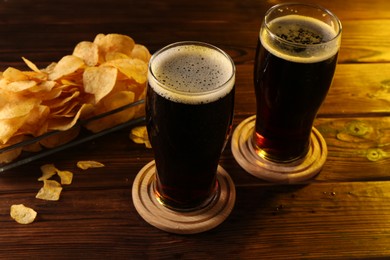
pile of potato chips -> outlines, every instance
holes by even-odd
[[[0,149],[24,140],[38,136],[50,131],[57,130],[62,131],[58,134],[48,137],[30,146],[16,149],[0,154],[0,163],[7,163],[17,158],[23,149],[29,151],[38,151],[43,147],[51,148],[65,143],[77,137],[80,128],[72,128],[79,119],[85,119],[117,108],[139,100],[145,97],[147,74],[147,65],[151,55],[146,47],[135,43],[133,39],[127,36],[118,34],[100,34],[95,37],[94,42],[84,41],[76,45],[72,55],[65,56],[56,63],[52,63],[44,69],[38,69],[36,65],[24,58],[23,59],[31,71],[23,71],[10,67],[0,74]],[[98,132],[127,121],[143,113],[143,106],[137,106],[89,123],[85,126],[92,132]]]

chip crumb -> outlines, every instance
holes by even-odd
[[[77,163],[77,167],[81,169],[86,170],[90,168],[100,168],[105,166],[104,164],[96,161],[78,161]]]
[[[44,200],[54,201],[58,201],[59,200],[62,189],[62,188],[61,184],[56,181],[52,180],[44,180],[44,185],[38,192],[36,196],[36,198]]]
[[[37,215],[37,212],[31,208],[24,206],[26,205],[20,204],[11,205],[10,211],[10,215],[17,223],[22,224],[28,224],[32,223],[35,219]]]

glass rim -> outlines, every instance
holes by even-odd
[[[151,57],[149,61],[148,67],[148,71],[153,78],[153,79],[159,86],[168,91],[177,94],[189,96],[202,96],[217,92],[228,84],[235,79],[236,69],[235,64],[232,58],[224,51],[220,48],[208,43],[199,41],[178,41],[180,42],[175,42],[167,45],[156,51]],[[230,63],[232,68],[232,72],[228,79],[213,89],[212,90],[202,91],[191,92],[187,91],[182,91],[178,90],[168,87],[156,77],[152,68],[153,61],[162,53],[174,47],[179,46],[188,46],[192,45],[201,46],[212,49],[223,55]]]
[[[276,39],[281,42],[288,45],[300,48],[317,48],[326,45],[339,39],[341,35],[342,31],[342,25],[340,19],[336,15],[326,8],[320,5],[316,4],[305,3],[289,2],[285,2],[287,3],[282,3],[272,6],[265,14],[263,22],[263,25],[272,38]],[[328,15],[336,22],[338,31],[337,30],[334,37],[324,42],[316,44],[307,44],[297,43],[291,42],[280,37],[271,31],[268,25],[269,23],[268,19],[269,15],[279,8],[286,6],[303,6],[322,11]]]

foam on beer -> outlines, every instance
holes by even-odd
[[[234,72],[235,68],[233,63],[229,57],[215,49],[201,45],[190,44],[188,45],[174,46],[161,52],[156,56],[152,58],[149,69],[148,78],[149,85],[153,88],[155,92],[167,99],[180,103],[191,104],[200,104],[213,102],[227,95],[232,89],[235,83]]]
[[[266,29],[262,29],[259,34],[260,40],[264,48],[277,57],[294,62],[305,63],[313,63],[322,61],[332,57],[336,54],[339,48],[339,42],[333,39],[336,37],[337,33],[331,26],[317,19],[310,17],[299,15],[289,15],[274,19],[268,24],[268,28],[272,31],[272,35]],[[300,27],[314,33],[306,35],[304,35],[305,39],[300,39],[297,31]],[[280,35],[285,36],[284,43],[275,39],[275,34],[281,39]],[[294,47],[287,48],[287,42],[291,41],[293,41]],[[297,39],[295,42],[293,36],[287,34],[293,34],[296,33]],[[321,37],[322,42],[319,42],[318,37],[312,36],[316,34]]]

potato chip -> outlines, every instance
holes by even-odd
[[[64,185],[70,185],[72,182],[73,177],[73,173],[69,171],[63,171],[56,169],[56,171],[61,180],[61,184]]]
[[[39,141],[40,144],[44,147],[48,148],[52,148],[65,144],[69,142],[77,137],[80,131],[80,127],[76,127],[65,131],[62,131],[53,135],[47,137]]]
[[[149,59],[150,61],[151,56],[150,52],[148,50],[145,46],[139,44],[135,44],[135,45],[130,55],[130,57],[135,59],[139,59],[147,63],[148,63]]]
[[[57,108],[61,108],[65,106],[68,102],[75,99],[80,95],[80,91],[77,91],[77,89],[72,90],[74,91],[69,91],[69,94],[71,95],[67,96],[65,95],[59,98],[53,99],[46,102],[42,102],[42,104],[48,107],[52,110],[56,109]]]
[[[48,123],[48,130],[56,130],[65,131],[73,127],[77,122],[79,118],[82,118],[89,114],[94,110],[93,105],[89,104],[83,104],[79,110],[77,112],[74,117],[70,118],[49,118]]]
[[[1,124],[0,131],[0,145],[5,145],[10,144],[10,141],[12,137],[16,134],[18,129],[22,126],[27,119],[29,115],[24,115],[24,116],[8,119],[6,119],[0,120],[0,126]]]
[[[129,59],[129,55],[128,57],[126,54],[118,52],[108,52],[105,56],[106,63],[108,61],[119,59]]]
[[[62,188],[61,184],[54,180],[43,180],[44,184],[44,186],[40,189],[36,195],[36,198],[44,200],[54,201],[58,201],[59,200],[62,189]]]
[[[10,215],[17,223],[22,224],[28,224],[32,223],[35,219],[37,215],[37,212],[31,208],[27,207],[22,204],[17,204],[19,205],[12,205],[10,209]]]
[[[137,143],[143,143],[143,141],[147,135],[147,130],[145,126],[139,126],[131,129],[131,131],[130,136],[132,140],[135,139],[138,141],[134,141]],[[142,139],[142,141],[140,142],[139,141],[139,139]]]
[[[31,152],[38,152],[42,150],[42,147],[39,142],[37,142],[23,146],[22,151]],[[26,137],[26,139],[30,139],[33,137]]]
[[[104,164],[96,161],[78,161],[77,163],[77,167],[81,169],[86,170],[90,168],[100,168],[105,166]]]
[[[151,145],[149,140],[146,126],[140,126],[132,128],[129,136],[132,141],[138,144],[144,144],[146,148],[151,148]]]
[[[29,79],[23,72],[15,68],[11,67],[9,67],[3,72],[2,76],[6,81],[10,82],[25,81]]]
[[[37,82],[37,83],[45,81],[48,79],[48,75],[47,74],[42,72],[28,71],[23,71],[23,72],[28,78]]]
[[[56,68],[57,62],[53,62],[51,63],[45,68],[41,70],[43,73],[49,74],[53,73],[55,66]]]
[[[117,34],[108,34],[106,35],[100,34],[95,37],[94,41],[99,47],[102,57],[105,57],[106,54],[110,52],[118,52],[123,53],[129,57],[135,44],[134,40],[130,37],[125,35]]]
[[[132,79],[129,79],[125,77],[124,79],[118,79],[114,87],[114,88],[110,94],[111,95],[118,92],[125,91],[130,91],[134,93],[134,101],[137,101],[145,97],[143,93],[145,92],[146,95],[146,81],[144,84],[140,84],[136,82]],[[106,97],[106,99],[112,98],[110,97]]]
[[[8,150],[10,151],[0,153],[0,163],[7,163],[11,162],[21,154],[22,150],[22,148],[14,148],[16,149]],[[15,144],[23,140],[23,136],[14,136],[8,140],[7,144],[0,144],[0,149],[4,148],[11,145]],[[1,132],[1,127],[0,130]]]
[[[35,98],[23,97],[18,95],[14,95],[9,92],[5,91],[3,91],[1,96],[0,97],[0,120],[3,119],[7,119],[14,118],[27,115],[38,103],[39,105],[39,100]]]
[[[54,81],[42,81],[44,82],[39,82],[39,84],[29,89],[30,92],[34,92],[34,95],[42,93],[50,93],[56,85],[57,83]]]
[[[113,67],[103,66],[105,67],[92,67],[88,68],[84,71],[83,78],[84,89],[86,93],[94,94],[95,98],[95,103],[97,103],[108,94],[109,94],[114,87],[116,82],[117,73],[117,69]]]
[[[50,179],[53,176],[57,174],[57,170],[54,164],[45,164],[40,167],[42,174],[42,175],[39,179],[38,177],[38,181],[42,181]]]
[[[33,87],[37,86],[37,82],[33,80],[24,80],[22,81],[18,81],[12,82],[8,84],[8,90],[15,92],[20,92],[28,89],[32,89]]]
[[[132,141],[137,144],[145,144],[145,142],[144,138],[136,136],[130,133],[130,136],[129,136]]]
[[[142,84],[146,82],[147,76],[147,63],[139,59],[117,59],[106,62],[104,65],[107,66],[107,65],[112,66],[116,68],[128,78],[133,79],[138,83]]]
[[[52,118],[69,117],[73,117],[76,115],[78,107],[79,107],[79,101],[76,99],[72,100],[70,100],[65,104],[62,106],[55,108],[52,109],[51,116]]]
[[[43,88],[47,88],[53,83],[46,83],[48,84],[44,84],[41,88],[40,86],[40,91],[35,91],[33,90],[31,94],[42,102],[60,97],[60,96],[62,93],[62,89],[58,87],[54,87],[51,89],[46,90]],[[43,103],[40,104],[44,105]],[[56,84],[55,81],[54,84]]]
[[[79,69],[83,67],[85,65],[84,61],[80,58],[72,55],[68,55],[64,57],[54,66],[53,70],[49,75],[49,80],[56,80],[66,75],[68,75],[75,72]]]
[[[80,58],[84,61],[86,65],[91,66],[95,66],[98,64],[99,60],[99,49],[97,44],[95,43],[90,42],[86,41],[81,41],[83,42],[78,43],[75,48],[73,52],[73,55]]]
[[[121,123],[123,123],[133,118],[135,112],[134,108],[129,108],[124,110],[105,117],[91,122],[86,125],[86,128],[93,132],[99,132],[107,128],[112,127]],[[113,110],[128,104],[134,102],[134,93],[130,91],[122,91],[114,93],[103,100],[101,104],[97,106],[96,111],[98,114]]]
[[[73,81],[72,81],[68,78],[63,78],[65,79],[61,79],[60,81],[63,86],[76,86],[81,88],[82,86],[83,85],[77,82]]]
[[[33,108],[26,119],[23,123],[23,125],[18,129],[17,134],[22,135],[27,135],[38,136],[43,134],[48,131],[47,130],[47,119],[51,110],[48,107],[39,105]]]
[[[23,57],[22,58],[23,60],[30,69],[35,72],[45,74],[43,73],[42,73],[34,63]]]

